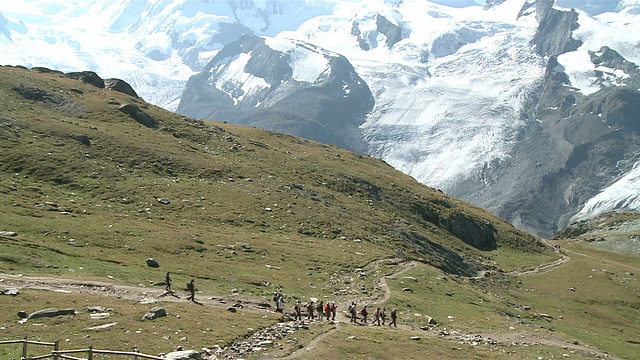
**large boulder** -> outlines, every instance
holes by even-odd
[[[139,123],[149,128],[158,128],[158,122],[150,115],[146,113],[139,108],[135,105],[128,103],[130,104],[125,104],[118,107],[118,110],[126,114],[134,120]]]
[[[197,351],[193,350],[184,350],[182,351],[176,351],[168,353],[165,356],[166,359],[175,360],[197,360],[202,359],[200,355]]]
[[[34,312],[28,315],[28,319],[44,318],[61,316],[70,315],[75,315],[78,313],[73,309],[64,309],[48,308],[50,309],[45,309]]]
[[[155,307],[151,309],[142,317],[141,321],[149,320],[153,320],[158,318],[167,316],[166,310],[160,307]]]
[[[111,78],[105,80],[105,87],[108,89],[126,94],[136,98],[140,98],[139,97],[133,88],[129,84],[124,81],[120,79]]]
[[[65,74],[65,76],[74,79],[80,80],[85,83],[89,84],[101,89],[105,88],[105,84],[104,80],[93,71],[84,71],[82,72],[72,72]]]

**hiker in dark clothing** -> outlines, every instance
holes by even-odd
[[[192,278],[191,280],[188,284],[187,282],[187,289],[190,293],[189,297],[187,298],[189,301],[196,302],[195,299],[195,288],[194,281]]]
[[[171,291],[171,281],[170,274],[171,273],[167,272],[165,278],[165,290],[167,291]]]
[[[298,302],[294,305],[295,316],[295,320],[300,320],[302,319],[301,310],[301,306],[300,301],[296,301]]]
[[[353,301],[349,308],[350,318],[350,322],[352,323],[356,323],[357,321],[357,313],[355,301],[354,303]]]
[[[321,320],[323,320],[323,316],[324,312],[323,310],[324,308],[323,303],[321,300],[318,305],[316,307],[316,311],[318,315],[318,319]]]
[[[313,320],[314,316],[314,308],[312,303],[310,301],[307,305],[307,319],[309,320]]]
[[[334,301],[331,305],[330,310],[332,316],[331,319],[332,321],[335,320],[336,315],[336,311],[337,307]]]
[[[380,314],[381,323],[384,327],[385,324],[386,318],[386,308],[383,308]]]
[[[361,310],[360,309],[360,314],[363,316],[362,323],[367,323],[367,317],[368,313],[366,307],[366,305],[365,304]]]
[[[391,312],[391,323],[390,321],[389,326],[394,325],[392,326],[397,327],[396,323],[397,315],[397,310],[395,309],[394,308]]]

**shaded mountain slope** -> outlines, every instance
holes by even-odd
[[[518,231],[491,214],[425,186],[376,159],[365,157],[333,147],[285,135],[237,126],[217,124],[209,125],[158,109],[124,93],[93,87],[58,73],[2,67],[0,83],[5,106],[1,113],[3,228],[22,234],[19,241],[8,242],[9,246],[18,246],[28,239],[38,249],[53,249],[66,257],[75,254],[75,245],[111,249],[105,260],[113,265],[142,255],[128,249],[150,247],[161,249],[165,256],[216,258],[221,261],[198,267],[186,265],[195,276],[206,278],[209,271],[231,272],[234,259],[215,249],[220,242],[250,242],[265,247],[261,255],[282,266],[308,266],[317,260],[302,258],[287,262],[290,253],[321,245],[339,251],[326,260],[333,265],[359,263],[402,248],[406,253],[452,273],[471,276],[487,266],[478,256],[481,252],[507,246],[526,253],[541,253],[545,249],[534,237]],[[58,268],[60,260],[16,257],[11,261],[32,262],[35,267]],[[35,99],[31,94],[43,94]]]

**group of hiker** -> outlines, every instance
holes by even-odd
[[[378,307],[373,314],[372,325],[377,326],[385,325],[387,318],[386,312],[386,308],[382,308]],[[352,323],[357,323],[357,310],[356,303],[353,301],[349,307],[350,321]],[[359,314],[362,316],[361,323],[367,324],[367,318],[369,314],[367,309],[367,305],[365,305],[360,309]],[[397,309],[393,309],[390,314],[391,321],[389,323],[389,327],[397,327],[396,320],[397,322]]]
[[[337,304],[334,302],[325,302],[321,301],[317,302],[311,301],[303,305],[299,300],[293,306],[295,320],[302,320],[304,310],[306,310],[306,320],[312,320],[316,319],[321,320],[325,319],[334,321],[336,316]],[[378,307],[373,314],[372,324],[376,326],[381,326],[386,324],[387,317],[386,312],[386,308],[382,308]],[[350,323],[358,323],[358,313],[355,301],[349,307]],[[282,307],[283,295],[279,292],[274,295],[274,300],[276,300],[276,312],[283,312]],[[359,312],[361,316],[360,324],[368,324],[367,320],[368,314],[367,307],[365,304]],[[390,319],[389,326],[397,327],[397,310],[393,309],[390,314]]]
[[[334,321],[336,316],[337,305],[335,302],[311,301],[304,305],[307,320],[312,320],[316,319],[320,320],[324,319]],[[366,304],[357,312],[356,302],[352,302],[348,309],[351,323],[358,323],[358,313],[361,317],[360,324],[368,324],[367,319],[369,315]],[[371,323],[375,326],[384,326],[387,320],[386,309],[378,307],[373,314],[373,318]],[[276,304],[276,312],[284,313],[284,296],[281,288],[280,290],[274,293],[274,300]],[[299,300],[294,305],[294,320],[302,320],[303,306]],[[187,289],[190,294],[186,299],[195,303],[195,287],[194,280],[192,279],[187,284]],[[390,314],[390,321],[388,326],[397,327],[396,321],[397,319],[397,310],[393,309]],[[168,271],[165,277],[165,289],[168,293],[172,293],[171,286],[172,280]]]

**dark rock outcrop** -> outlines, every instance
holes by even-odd
[[[194,118],[220,120],[291,134],[361,152],[365,151],[365,144],[358,127],[373,106],[373,97],[367,85],[357,74],[347,59],[307,43],[293,42],[290,51],[271,49],[263,38],[247,35],[222,49],[201,73],[190,78],[176,112]],[[307,55],[326,59],[326,69],[318,74],[315,79],[294,77],[295,61],[304,61],[294,57]],[[235,76],[226,73],[229,63],[247,57],[242,73]],[[254,83],[262,83],[262,86],[244,86],[248,76]]]
[[[131,96],[135,98],[139,98],[139,97],[133,88],[129,84],[122,80],[113,78],[105,80],[104,84],[106,89],[108,89],[126,94]]]
[[[558,55],[575,50],[582,45],[581,41],[577,40],[572,37],[573,30],[578,29],[578,15],[575,10],[565,11],[558,10],[553,8],[554,0],[538,0],[536,3],[536,15],[539,25],[536,33],[532,42],[535,44],[536,52],[543,56],[549,56]]]
[[[105,88],[105,84],[104,80],[93,71],[85,71],[81,72],[71,72],[64,75],[67,77],[83,81],[83,82],[94,86],[98,88]]]
[[[131,104],[125,104],[118,107],[118,110],[128,115],[134,120],[139,123],[149,128],[158,128],[158,123],[155,118],[148,114],[143,111],[135,105]]]
[[[389,20],[384,16],[376,13],[375,20],[376,28],[374,32],[370,30],[366,31],[361,31],[361,23],[369,19],[360,19],[353,21],[351,29],[351,34],[356,37],[360,48],[367,51],[377,47],[378,43],[377,39],[379,34],[385,35],[385,44],[388,48],[392,48],[396,43],[402,40],[402,28]]]

